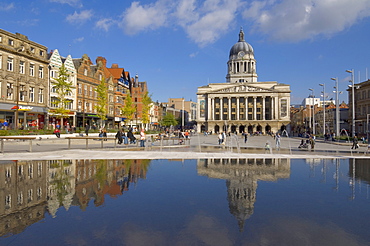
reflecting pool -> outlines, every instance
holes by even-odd
[[[103,160],[5,161],[0,163],[0,245],[221,245],[370,245],[370,164],[368,159],[262,159],[138,160]]]

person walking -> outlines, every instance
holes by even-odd
[[[352,141],[353,143],[352,147],[350,148],[353,149],[357,149],[359,147],[358,144],[358,140],[357,136],[354,136]]]
[[[243,132],[243,134],[242,134],[244,137],[244,143],[247,143],[248,137],[248,133],[247,132]]]
[[[221,145],[222,143],[222,141],[223,137],[221,131],[218,135],[218,144]]]
[[[281,137],[279,133],[276,133],[275,140],[276,145],[276,149],[280,149],[281,139]]]
[[[146,137],[144,129],[142,129],[140,133],[140,147],[145,147],[145,139]]]
[[[314,150],[315,142],[315,141],[314,137],[310,136],[309,141],[311,148],[311,150]]]
[[[8,130],[9,123],[5,120],[3,124],[4,130]]]
[[[87,122],[85,125],[85,133],[87,137],[90,129],[90,127],[88,123]]]

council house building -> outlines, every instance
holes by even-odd
[[[273,81],[261,82],[257,81],[256,62],[252,46],[244,40],[244,33],[241,28],[238,42],[231,47],[227,67],[228,71],[225,83],[211,83],[204,86],[198,87],[197,96],[198,107],[197,128],[198,132],[209,131],[216,133],[222,131],[227,132],[240,133],[244,132],[253,133],[257,132],[264,134],[272,133],[284,131],[290,122],[290,113],[289,109],[290,101],[290,86]]]

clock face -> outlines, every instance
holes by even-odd
[[[245,54],[245,52],[241,51],[241,53],[240,51],[238,55],[240,58],[243,57]]]

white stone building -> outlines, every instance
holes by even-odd
[[[205,86],[198,87],[197,96],[198,107],[197,114],[197,128],[198,132],[205,131],[217,132],[222,131],[239,133],[244,132],[254,133],[259,132],[263,134],[285,130],[290,122],[290,86],[285,84],[281,84],[275,81],[261,82],[257,82],[256,63],[252,46],[244,41],[244,31],[240,30],[238,42],[231,47],[228,63],[228,72],[226,76],[226,83],[211,83]]]
[[[59,70],[63,63],[69,75],[68,80],[71,84],[71,91],[67,96],[68,102],[65,106],[66,109],[70,110],[69,116],[65,116],[66,120],[62,121],[64,125],[68,123],[72,126],[72,125],[76,126],[77,95],[76,91],[77,79],[77,71],[74,65],[72,57],[69,55],[65,58],[61,57],[57,49],[54,49],[49,55],[49,61],[50,85],[49,114],[51,118],[49,122],[52,124],[60,123],[58,117],[53,113],[53,109],[56,109],[59,105],[58,95],[55,86],[56,82],[55,80],[59,75]]]

